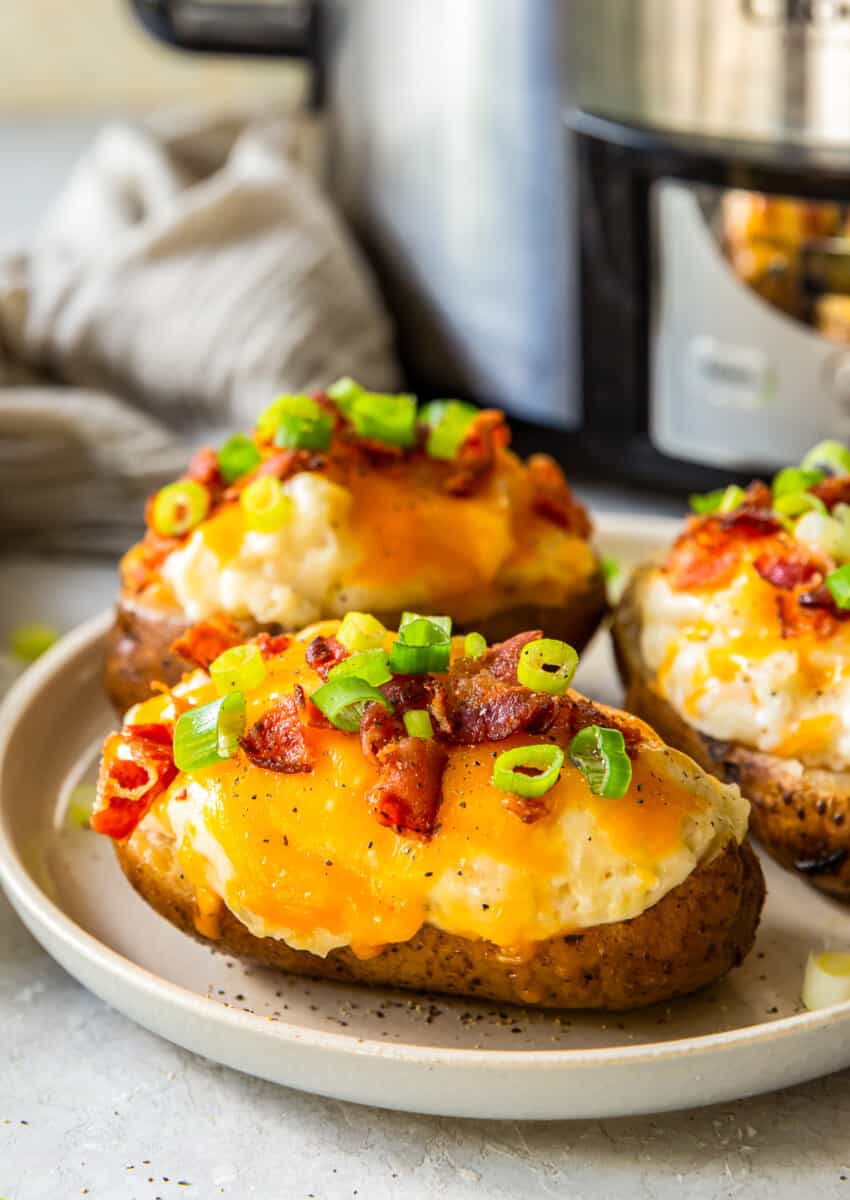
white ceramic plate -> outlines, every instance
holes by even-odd
[[[220,1062],[264,1078],[343,1099],[421,1112],[474,1117],[541,1118],[611,1116],[707,1104],[788,1085],[850,1064],[850,1004],[811,1014],[800,1010],[799,994],[805,957],[812,946],[850,945],[850,912],[766,863],[769,895],[756,949],[741,968],[695,997],[629,1015],[543,1014],[482,1003],[305,981],[243,966],[193,942],[151,912],[124,882],[105,838],[68,827],[62,815],[70,789],[91,767],[98,740],[113,722],[101,691],[103,642],[110,618],[107,613],[68,635],[17,683],[0,714],[0,877],[14,906],[36,937],[65,968],[109,1003],[158,1034]],[[666,545],[675,526],[656,518],[611,517],[598,521],[601,548],[627,566]],[[605,633],[583,659],[579,686],[606,701],[619,700],[619,688]]]

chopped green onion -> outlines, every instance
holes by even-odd
[[[423,615],[407,611],[402,613],[398,629],[399,635],[410,644],[422,645],[433,644],[450,638],[452,630],[452,617],[443,615]],[[420,632],[417,636],[428,636],[430,640],[417,640],[409,635],[408,631],[411,626],[423,621],[436,628],[438,633],[425,635],[421,628],[416,624]]]
[[[850,562],[826,575],[825,583],[837,607],[843,610],[850,609]]]
[[[604,579],[608,583],[613,583],[619,575],[621,570],[620,563],[615,559],[610,557],[606,557],[602,559],[601,567]]]
[[[365,390],[350,377],[344,377],[330,385],[326,390],[326,394],[340,409],[347,416],[353,402],[358,396],[363,395]]]
[[[773,510],[785,517],[794,517],[808,512],[827,513],[826,506],[820,498],[808,492],[784,493],[773,500]]]
[[[352,611],[344,617],[336,635],[338,641],[351,652],[358,652],[383,646],[388,632],[385,626],[371,614]]]
[[[240,501],[247,528],[253,531],[265,533],[278,532],[291,518],[294,506],[292,500],[284,491],[281,482],[273,476],[262,476],[249,484],[241,493]]]
[[[346,413],[360,437],[404,448],[413,447],[416,439],[416,398],[410,394],[386,395],[362,391],[354,396]]]
[[[419,422],[429,427],[429,432],[426,444],[427,453],[432,457],[447,460],[453,459],[462,445],[479,410],[470,404],[455,400],[436,400],[424,406],[419,415]]]
[[[580,658],[574,648],[565,642],[554,639],[543,638],[535,640],[525,645],[521,651],[517,667],[517,678],[522,685],[533,690],[543,691],[557,696],[565,693],[572,679]]]
[[[180,536],[188,532],[202,521],[207,515],[210,505],[210,493],[204,485],[194,480],[181,480],[163,487],[155,496],[151,516],[152,526],[155,531],[164,536]]]
[[[816,469],[822,471],[825,475],[836,476],[850,474],[850,450],[843,444],[836,440],[825,440],[814,447],[805,455],[801,463],[802,469]]]
[[[359,728],[364,709],[369,702],[381,703],[386,710],[392,711],[390,704],[377,689],[362,679],[350,675],[330,680],[311,694],[311,699],[335,727],[345,732],[356,732]]]
[[[801,998],[804,1006],[811,1011],[850,1001],[850,953],[843,951],[827,951],[819,953],[810,953],[807,961]]]
[[[744,491],[739,485],[729,485],[728,487],[703,494],[692,494],[689,498],[690,508],[696,513],[700,515],[715,513],[730,513],[740,506],[744,498]]]
[[[385,650],[379,646],[353,654],[336,665],[328,673],[328,681],[353,675],[375,687],[387,682],[393,677],[389,669],[389,659]]]
[[[28,663],[33,662],[49,649],[57,640],[59,635],[56,629],[45,624],[35,623],[26,623],[18,626],[12,630],[9,639],[9,650],[17,658]]]
[[[583,774],[592,793],[607,798],[619,798],[625,795],[630,786],[632,774],[631,762],[626,752],[624,738],[620,731],[596,725],[590,725],[581,730],[572,740],[568,749],[570,760]]]
[[[245,728],[245,697],[240,691],[234,691],[205,705],[187,710],[177,720],[174,733],[174,761],[179,770],[189,772],[201,769],[231,757],[235,752]]]
[[[466,635],[464,643],[464,653],[465,657],[476,659],[483,657],[487,649],[487,641],[480,633],[472,632]]]
[[[411,737],[427,740],[433,739],[434,734],[430,715],[427,710],[409,710],[403,714],[403,720],[406,732]]]
[[[77,785],[71,792],[66,810],[65,817],[67,823],[79,828],[88,828],[97,794],[97,788],[92,784]]]
[[[282,396],[278,402],[278,422],[274,437],[275,444],[285,449],[300,449],[320,451],[327,449],[330,443],[333,431],[333,418],[312,397],[305,395]]]
[[[526,798],[541,797],[557,782],[564,762],[564,754],[559,746],[551,744],[536,744],[514,748],[499,755],[494,762],[492,784],[501,790],[513,793]]]
[[[247,644],[228,648],[210,664],[209,672],[220,696],[233,691],[249,692],[259,686],[266,677],[266,667],[259,647],[255,644]]]
[[[775,477],[772,484],[772,492],[774,499],[787,494],[805,493],[812,487],[823,480],[824,474],[821,470],[789,467],[780,471]]]
[[[261,462],[261,455],[252,439],[242,434],[236,434],[227,440],[218,452],[217,457],[219,472],[226,483],[231,483],[252,471]]]
[[[420,674],[443,673],[449,669],[451,647],[450,640],[427,645],[409,645],[400,636],[391,646],[389,661],[390,668],[394,674]]]

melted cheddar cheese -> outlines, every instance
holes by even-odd
[[[246,530],[237,500],[224,503],[163,561],[161,573],[177,603],[193,621],[217,612],[295,627],[326,616],[340,616],[352,609],[388,613],[408,609],[450,610],[458,621],[473,621],[522,603],[560,604],[588,582],[599,568],[588,541],[534,514],[527,469],[510,451],[502,451],[490,476],[473,494],[457,498],[438,486],[430,466],[418,471],[408,463],[374,469],[333,462],[322,472],[301,472],[282,484],[293,503],[293,517],[279,532],[263,534]]]
[[[758,574],[746,555],[732,578],[714,590],[675,590],[661,568],[650,573],[640,594],[642,656],[655,675],[655,689],[688,722],[707,735],[795,759],[807,765],[841,769],[850,767],[850,623],[841,623],[826,637],[807,628],[796,631],[782,627],[775,588]]]
[[[330,729],[307,729],[315,767],[308,773],[282,774],[252,765],[243,753],[204,770],[178,776],[132,836],[143,839],[163,832],[174,841],[182,872],[197,890],[200,927],[207,931],[215,920],[209,897],[218,897],[256,936],[271,936],[321,955],[343,945],[366,957],[388,943],[409,940],[425,922],[461,936],[484,939],[515,951],[557,934],[633,917],[655,903],[731,839],[744,837],[749,808],[736,788],[720,784],[643,728],[644,743],[634,764],[631,788],[621,800],[593,797],[582,774],[568,762],[548,796],[548,815],[527,825],[505,806],[505,794],[492,785],[493,758],[511,747],[541,740],[525,733],[497,743],[451,747],[443,779],[438,828],[429,841],[402,835],[376,821],[367,801],[377,770],[361,751],[359,736]],[[246,698],[249,725],[298,683],[310,694],[322,681],[304,661],[305,644],[318,632],[334,632],[335,621],[302,632],[283,654],[268,660],[265,682]],[[161,694],[130,711],[129,723],[174,719],[175,698]],[[215,696],[207,675],[198,671],[175,689],[179,704],[202,704]]]

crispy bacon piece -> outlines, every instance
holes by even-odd
[[[486,409],[477,414],[471,424],[465,440],[456,459],[455,470],[446,482],[445,487],[449,495],[466,496],[472,494],[493,468],[498,450],[503,449],[510,444],[510,430],[506,423],[503,412],[493,409]]]
[[[770,511],[772,507],[772,496],[771,491],[767,484],[758,479],[751,481],[745,490],[742,505],[747,508],[764,509]]]
[[[771,538],[781,531],[781,526],[769,512],[759,508],[743,507],[730,514],[691,518],[687,529],[675,542],[665,568],[673,588],[683,590],[718,587],[732,575],[739,561],[744,545],[757,540]]]
[[[586,510],[573,493],[556,461],[547,454],[535,454],[530,457],[527,464],[532,488],[532,508],[534,512],[578,537],[588,538],[592,531],[592,525]]]
[[[299,773],[312,771],[313,762],[305,735],[305,729],[299,717],[298,705],[295,696],[285,696],[272,708],[263,715],[240,740],[240,744],[250,760],[257,766],[283,773]]]
[[[495,644],[486,651],[481,662],[498,680],[509,683],[516,683],[519,658],[524,647],[531,642],[540,639],[544,636],[541,630],[522,632],[503,642]]]
[[[169,554],[181,544],[181,539],[173,537],[162,537],[149,528],[146,532],[144,539],[125,554],[121,562],[121,576],[122,586],[131,594],[138,595],[149,585]],[[148,517],[153,497],[150,497],[146,509],[146,521]]]
[[[507,684],[497,679],[490,671],[476,663],[472,668],[460,666],[449,675],[446,684],[446,705],[450,731],[446,734],[447,740],[457,744],[473,745],[489,741],[500,741],[514,733],[524,731],[539,733],[545,732],[554,719],[557,711],[557,699],[547,693],[530,691],[518,684]]]
[[[557,714],[546,733],[564,749],[580,730],[594,724],[607,728],[618,730],[623,736],[626,750],[630,757],[636,757],[641,740],[640,726],[620,719],[603,710],[591,701],[577,693],[570,692],[558,698]]]
[[[369,796],[370,804],[379,822],[392,828],[399,834],[414,834],[428,839],[435,831],[442,795],[442,777],[447,758],[446,748],[436,741],[409,737],[396,741],[390,741],[378,750],[376,756],[379,767],[379,777]]]
[[[165,791],[177,774],[173,758],[171,727],[164,724],[141,724],[136,726],[130,725],[108,736],[104,745],[97,785],[97,795],[90,826],[97,832],[121,841],[130,836],[158,796]]]
[[[548,796],[544,795],[540,797],[524,797],[511,793],[505,793],[502,799],[502,805],[520,819],[524,824],[531,824],[547,815],[549,811]]]
[[[214,496],[223,486],[223,480],[219,470],[217,453],[209,448],[202,448],[195,452],[191,459],[183,476],[187,480],[192,480],[203,484]]]
[[[828,477],[808,490],[822,500],[829,512],[839,503],[850,503],[850,475]]]
[[[760,576],[777,589],[790,592],[799,587],[812,583],[821,577],[821,567],[812,558],[794,549],[790,548],[781,552],[768,551],[758,557],[754,562],[754,568]]]
[[[170,647],[171,652],[205,670],[224,651],[243,642],[243,634],[236,623],[222,613],[214,615],[188,628]]]
[[[323,679],[327,680],[330,669],[349,656],[349,651],[333,636],[326,637],[319,635],[308,644],[305,655],[307,664],[320,674]]]
[[[288,648],[292,641],[291,637],[285,634],[273,635],[267,632],[263,632],[256,636],[255,641],[260,651],[262,658],[266,660],[277,655],[281,654]]]
[[[395,712],[390,712],[379,702],[372,702],[366,705],[360,725],[360,740],[363,753],[367,758],[376,759],[380,750],[393,741],[400,740],[406,736],[403,720]]]

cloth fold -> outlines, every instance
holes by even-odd
[[[156,116],[141,125],[106,125],[78,164],[27,248],[0,257],[0,548],[119,552],[139,529],[145,495],[180,472],[191,444],[252,423],[259,409],[282,391],[309,391],[348,374],[381,391],[399,386],[392,327],[367,265],[309,169],[316,156],[316,132],[308,116],[170,114]]]

